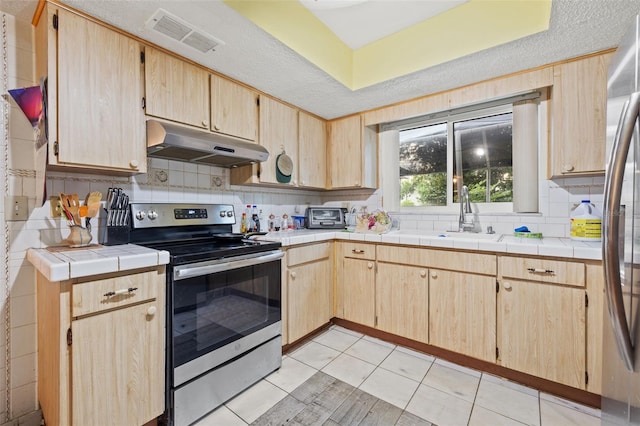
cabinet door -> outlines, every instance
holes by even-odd
[[[50,157],[50,164],[141,172],[146,172],[146,149],[144,119],[142,107],[142,95],[140,47],[137,42],[109,29],[61,9],[58,14],[57,76],[57,117],[58,123],[57,136],[50,136],[50,140],[57,137],[58,154]],[[50,86],[56,81],[49,81]]]
[[[579,174],[604,174],[605,154],[605,143],[607,91],[607,68],[611,55],[607,54],[554,66],[554,82],[552,92],[553,121],[551,175],[556,176]]]
[[[341,284],[344,319],[368,326],[373,327],[375,322],[375,261],[347,258],[343,258],[343,272],[344,282]]]
[[[585,389],[585,290],[527,281],[503,280],[498,295],[498,331],[499,363],[504,366],[536,376],[578,388]]]
[[[145,47],[145,78],[146,114],[202,128],[209,129],[209,74],[203,69],[155,49],[151,47]]]
[[[430,271],[429,330],[430,344],[490,362],[496,362],[496,290],[495,277],[484,276],[432,269]]]
[[[288,334],[290,342],[294,342],[328,322],[333,317],[333,286],[331,270],[331,260],[327,259],[289,268],[288,285],[288,303],[290,308],[288,318]]]
[[[229,135],[238,137],[252,141],[257,141],[258,115],[258,95],[249,89],[219,76],[211,75],[211,130]]]
[[[291,184],[297,184],[297,171],[298,147],[297,110],[268,97],[260,95],[260,137],[259,142],[271,153],[267,161],[260,163],[260,182],[265,183],[278,183],[276,176],[276,160],[278,156],[284,149],[286,153],[293,161],[293,170],[291,178]]]
[[[71,348],[72,368],[72,417],[74,425],[108,424],[113,425],[141,425],[160,415],[164,410],[164,308],[160,301],[151,301],[146,303],[80,319],[72,322],[72,333],[73,339]]]
[[[350,188],[362,186],[362,159],[363,155],[362,148],[362,129],[361,116],[357,115],[328,122],[329,159],[328,160],[330,167],[330,188]]]
[[[597,394],[602,394],[602,381],[603,335],[603,320],[605,311],[604,302],[605,295],[604,290],[604,275],[602,265],[590,264],[586,266],[587,276],[587,291],[588,295],[587,322],[587,351],[586,355],[587,369],[589,379],[586,388],[590,392]]]
[[[299,113],[299,144],[298,148],[299,152],[299,176],[298,180],[299,186],[326,189],[326,122],[301,111]]]
[[[428,331],[429,289],[428,272],[426,268],[395,264],[379,263],[376,279],[376,307],[377,327],[381,330],[421,342],[428,343]]]

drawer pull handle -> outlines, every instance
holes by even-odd
[[[352,249],[352,253],[357,254],[364,254],[365,252],[364,250],[360,249]]]
[[[532,273],[538,273],[553,274],[554,272],[555,271],[551,270],[540,268],[527,268],[528,271]]]
[[[104,294],[104,297],[109,297],[122,294],[127,294],[132,292],[138,289],[137,287],[133,287],[129,288],[121,289],[115,291],[111,291]]]

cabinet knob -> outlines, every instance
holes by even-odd
[[[424,278],[425,277],[427,276],[427,272],[425,270],[421,270],[419,273],[420,277]]]
[[[219,131],[220,129],[220,127],[216,124],[214,124],[213,128],[215,129],[213,130]]]
[[[296,278],[296,273],[295,271],[291,271],[290,274],[291,278]]]
[[[129,164],[132,169],[138,169],[139,167],[139,162],[136,160],[131,160]]]
[[[431,273],[431,278],[436,279],[438,278],[438,276],[437,272],[433,271]]]
[[[503,287],[504,285],[505,290],[511,290],[512,288],[511,284],[508,282],[504,282]]]
[[[359,181],[355,181],[354,184],[355,187],[360,187],[360,183]]]
[[[205,120],[202,121],[202,126],[205,127],[209,126],[208,125],[208,122]]]
[[[368,269],[372,269],[374,265],[373,262],[368,262],[367,265]]]
[[[147,310],[146,314],[149,316],[154,316],[156,314],[157,310],[158,309],[154,306],[150,306]]]
[[[575,169],[574,165],[568,164],[564,164],[563,167],[563,172],[570,172],[574,170]]]

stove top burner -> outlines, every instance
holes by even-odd
[[[214,238],[208,240],[163,242],[148,244],[142,244],[148,247],[159,250],[167,250],[170,254],[170,264],[177,265],[207,260],[212,260],[241,255],[263,252],[280,248],[280,242],[249,240],[235,240],[231,241],[219,240]]]
[[[232,234],[232,228],[236,221],[233,205],[220,204],[132,203],[131,208],[132,225],[129,242],[160,250],[167,250],[170,254],[170,265],[177,265],[244,255],[275,250],[282,245],[278,242],[249,239],[242,239],[242,234]]]

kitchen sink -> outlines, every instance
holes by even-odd
[[[476,240],[497,242],[501,240],[503,234],[494,234],[478,233],[466,232],[444,231],[411,230],[400,230],[395,232],[402,235],[412,235],[436,238],[460,239],[469,240]]]

